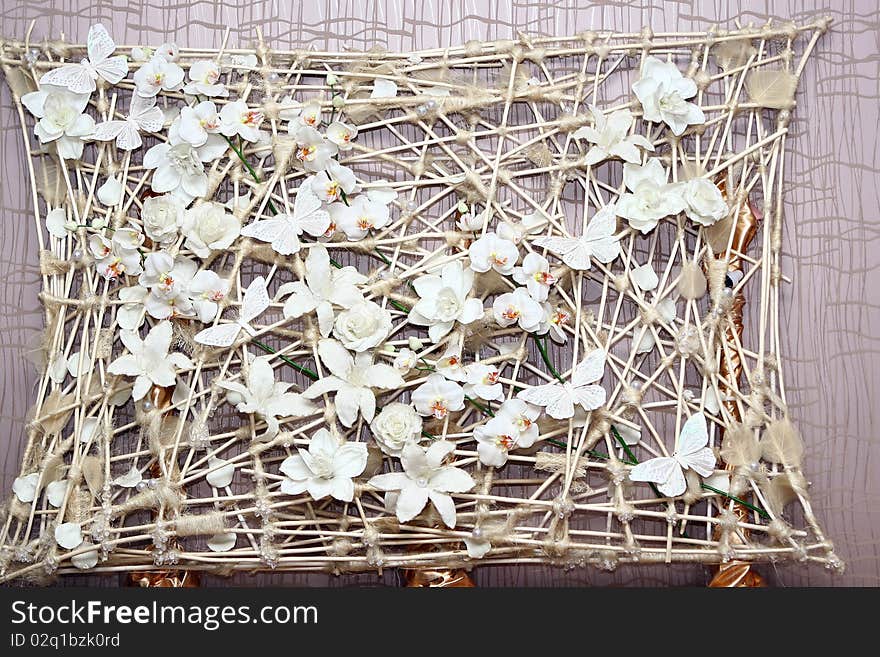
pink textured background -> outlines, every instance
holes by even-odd
[[[91,24],[101,20],[119,43],[154,44],[172,40],[186,46],[219,46],[226,26],[232,27],[229,45],[250,46],[257,26],[276,47],[367,48],[379,43],[394,51],[460,44],[470,39],[510,38],[518,32],[562,36],[591,28],[633,32],[648,24],[656,31],[703,30],[714,24],[733,29],[735,20],[760,24],[770,17],[803,22],[826,13],[834,18],[832,30],[821,40],[802,81],[789,149],[785,235],[786,271],[795,281],[785,288],[784,344],[789,401],[807,442],[807,465],[815,506],[848,569],[844,575],[833,577],[819,569],[793,565],[760,568],[774,585],[880,585],[880,408],[880,289],[874,276],[880,266],[878,128],[880,109],[880,10],[875,0],[809,0],[728,2],[724,1],[624,2],[441,0],[315,0],[306,3],[263,0],[84,2],[69,0],[1,0],[0,35],[22,38],[31,19],[37,20],[34,38],[64,34],[68,40],[82,42]],[[0,96],[0,220],[3,226],[0,254],[0,488],[7,492],[19,467],[25,414],[33,400],[35,373],[23,354],[41,327],[36,243],[26,190],[21,133],[4,84]],[[482,568],[474,575],[480,585],[628,585],[705,584],[709,570],[692,567],[623,568],[609,575],[592,569],[567,572],[548,568]],[[319,575],[259,575],[261,583],[323,585],[395,583],[394,573],[384,575],[336,578]],[[117,578],[76,577],[78,583],[113,587]],[[232,582],[251,585],[258,580],[239,575]],[[226,585],[230,580],[208,577],[208,583]]]

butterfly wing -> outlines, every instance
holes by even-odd
[[[294,202],[294,218],[300,225],[303,220],[321,208],[321,201],[308,184],[302,184],[298,190]]]
[[[127,58],[123,55],[119,55],[108,59],[94,66],[99,75],[111,84],[117,84],[128,74],[128,65]]]
[[[290,228],[281,232],[281,233],[276,239],[272,241],[271,245],[274,251],[281,255],[290,255],[299,252],[301,245],[297,232]]]
[[[157,132],[163,127],[164,121],[164,115],[161,109],[156,106],[156,97],[146,98],[134,93],[131,101],[129,117],[142,130],[148,132]]]
[[[705,417],[701,412],[691,416],[682,427],[676,449],[675,457],[684,469],[690,468],[702,476],[709,476],[714,472],[716,461],[714,453],[708,446],[708,429]]]
[[[245,226],[241,230],[241,235],[259,240],[265,242],[273,243],[282,237],[286,230],[289,230],[288,221],[283,217],[275,217],[271,219],[264,219],[255,221]]]
[[[615,207],[612,203],[604,207],[592,217],[587,227],[583,238],[587,246],[587,250],[600,262],[608,263],[620,256],[620,247],[618,238],[614,235],[616,228],[616,220]]]
[[[606,354],[604,350],[600,349],[596,349],[592,351],[576,366],[572,376],[572,386],[579,387],[599,381],[603,377],[606,359]]]
[[[114,120],[100,123],[95,126],[92,138],[99,141],[108,141],[117,138],[126,127],[128,122],[123,120]]]
[[[539,246],[543,246],[553,253],[559,256],[566,265],[576,270],[585,270],[590,269],[590,252],[586,243],[582,239],[576,238],[545,237],[536,239],[533,243]]]
[[[576,402],[582,406],[585,410],[590,411],[600,408],[606,402],[606,392],[604,388],[598,385],[589,385],[580,387],[574,389],[574,398]]]
[[[299,232],[304,231],[310,235],[317,237],[325,234],[329,228],[331,223],[331,218],[328,212],[322,209],[317,209],[308,215],[298,219],[298,224]]]
[[[119,148],[123,150],[134,150],[138,148],[142,145],[142,140],[139,134],[137,124],[130,119],[124,122],[124,125],[116,138],[116,143]]]
[[[630,481],[656,483],[661,493],[670,497],[675,497],[683,493],[686,488],[686,484],[681,468],[676,460],[670,457],[658,457],[639,463],[632,468],[629,475]]]
[[[234,343],[241,329],[238,323],[229,323],[209,327],[196,334],[194,338],[197,343],[217,347],[229,347]]]
[[[246,291],[242,302],[241,313],[241,322],[249,322],[264,312],[270,306],[270,301],[265,280],[261,275],[252,281]]]
[[[116,45],[104,26],[100,23],[95,23],[89,30],[87,38],[87,49],[89,61],[94,66],[106,61],[114,52]]]
[[[49,71],[40,78],[40,84],[47,84],[66,88],[75,93],[90,93],[94,91],[96,87],[95,81],[89,73],[87,68],[80,64],[69,64]]]
[[[562,384],[551,383],[522,390],[516,395],[519,399],[545,408],[547,413],[555,419],[566,419],[574,416],[574,403],[571,392]]]

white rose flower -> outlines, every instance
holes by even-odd
[[[705,178],[696,178],[687,182],[684,187],[683,196],[687,206],[684,211],[690,219],[696,223],[705,226],[711,225],[722,219],[727,215],[729,208],[717,186]]]
[[[148,169],[155,169],[151,181],[151,189],[156,193],[173,192],[187,203],[198,197],[207,195],[208,178],[198,152],[191,144],[183,142],[173,145],[166,143],[156,144],[145,153],[142,165]]]
[[[696,96],[697,87],[694,81],[684,77],[676,65],[670,62],[664,62],[655,57],[647,57],[645,61],[641,78],[632,85],[632,89],[642,105],[644,121],[665,122],[675,135],[681,135],[689,125],[700,124],[705,121],[705,116],[701,108],[685,100]]]
[[[410,405],[398,402],[391,402],[373,419],[370,425],[374,437],[381,450],[390,456],[399,457],[406,444],[410,442],[416,442],[420,439],[423,422],[422,418]]]
[[[228,248],[239,234],[240,230],[239,220],[233,215],[228,213],[223,205],[215,202],[207,202],[185,211],[181,232],[187,239],[185,245],[199,258],[208,258],[212,250],[220,250]]]
[[[415,367],[418,361],[418,357],[416,353],[408,348],[403,348],[396,355],[393,362],[393,367],[405,374]]]
[[[371,301],[363,300],[338,314],[334,324],[334,333],[347,349],[357,352],[363,352],[376,346],[386,338],[392,329],[392,320],[390,312]]]
[[[182,203],[176,198],[168,194],[151,197],[144,200],[141,215],[144,231],[149,238],[160,245],[168,245],[176,240],[179,226],[183,223],[184,209]]]

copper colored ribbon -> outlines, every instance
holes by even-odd
[[[476,587],[476,585],[468,573],[461,569],[404,569],[403,574],[406,587],[462,587],[469,588]]]
[[[156,570],[128,573],[128,585],[146,588],[195,588],[200,586],[199,576],[197,572],[173,569]],[[149,401],[158,409],[163,409],[169,407],[174,388],[153,386],[149,393]],[[158,461],[151,466],[151,473],[154,478],[162,475]]]
[[[742,260],[733,252],[745,253],[756,234],[761,217],[747,200],[741,206],[732,228],[733,234],[730,259],[728,263],[728,272],[743,272]],[[762,576],[754,571],[750,563],[742,561],[734,560],[720,564],[708,586],[713,588],[730,587],[760,587],[767,586]],[[729,315],[731,321],[725,332],[725,341],[730,345],[735,345],[737,340],[741,340],[743,333],[743,309],[745,305],[744,293],[740,292],[733,299]],[[730,381],[738,386],[742,373],[742,364],[738,350],[723,350],[719,371],[721,379]],[[740,503],[733,503],[733,511],[741,523],[749,518],[749,509]],[[724,405],[733,418],[741,420],[738,405],[731,400],[725,400]],[[729,196],[726,190],[726,184],[723,180],[718,186],[726,200]],[[730,540],[739,544],[744,544],[739,535],[734,534]],[[734,469],[726,464],[724,468],[730,472]],[[748,538],[748,530],[743,530],[744,536]]]

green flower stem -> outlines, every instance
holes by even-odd
[[[247,161],[242,151],[228,136],[224,135],[224,139],[230,147],[235,153],[243,164],[254,180],[258,183],[262,182],[259,176],[253,167]],[[278,214],[278,212],[270,198],[267,204],[267,207],[273,215]]]
[[[305,375],[313,381],[319,378],[318,374],[312,370],[301,365],[283,355],[279,355],[279,357],[283,362],[299,372]],[[252,340],[251,343],[268,353],[273,354],[277,354],[277,351],[271,347],[257,340]]]
[[[546,342],[546,336],[543,343],[541,340],[536,334],[532,333],[531,336],[537,345],[542,358],[544,362],[550,371],[550,372],[556,379],[562,383],[565,383],[565,380],[556,369],[551,360],[547,351]]]
[[[491,417],[495,417],[494,412],[490,409],[484,406],[469,396],[465,395],[465,399],[471,404],[478,409],[483,413]]]
[[[703,483],[700,484],[702,488],[723,496],[728,498],[748,508],[757,513],[766,519],[770,519],[770,515],[766,511],[747,502],[729,493]]]

